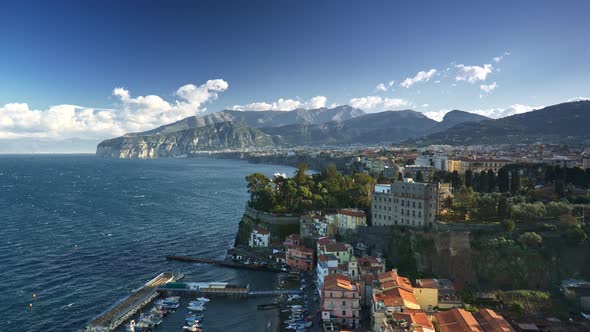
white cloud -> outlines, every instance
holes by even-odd
[[[103,138],[121,135],[128,132],[147,130],[155,127],[182,119],[205,111],[203,104],[214,100],[218,97],[217,93],[224,91],[228,88],[228,83],[220,79],[208,81],[204,84],[199,86],[188,84],[181,87],[175,92],[179,99],[171,103],[155,95],[132,97],[127,89],[119,87],[113,90],[113,94],[118,100],[119,104],[117,109],[103,109],[67,104],[52,106],[44,110],[37,110],[31,109],[27,103],[11,103],[0,107],[0,138],[21,138],[25,137],[62,139],[71,137],[90,138]]]
[[[443,109],[435,111],[431,111],[421,112],[427,117],[439,122],[443,120],[444,116],[447,113],[451,111],[451,110],[446,109]]]
[[[586,97],[574,97],[576,98],[572,98],[568,100],[567,101],[567,102],[571,102],[584,101],[590,101],[590,98]]]
[[[456,81],[466,81],[470,83],[474,83],[478,81],[485,81],[488,75],[492,72],[493,68],[492,64],[486,64],[482,67],[478,66],[467,66],[460,64],[455,66],[458,70],[456,77]]]
[[[502,61],[505,57],[509,56],[512,54],[509,52],[505,52],[501,55],[493,58],[494,62],[498,63]]]
[[[429,107],[429,104],[422,104],[421,107],[425,107],[423,108]]]
[[[507,108],[495,108],[491,109],[473,110],[469,112],[496,119],[518,114],[521,114],[542,108],[545,106],[533,106],[518,104],[514,104]]]
[[[395,84],[395,81],[391,80],[393,81],[389,81],[386,85],[386,83],[379,83],[375,88],[376,92],[385,92]]]
[[[361,109],[367,111],[391,110],[409,107],[413,104],[403,99],[397,98],[382,98],[378,96],[369,96],[365,97],[353,98],[349,101],[350,106]]]
[[[274,102],[256,102],[244,105],[235,105],[230,108],[236,110],[245,111],[243,110],[254,111],[266,111],[271,110],[286,111],[290,111],[298,108],[311,109],[315,109],[325,107],[327,102],[327,97],[323,96],[315,96],[305,102],[302,102],[298,100],[290,99],[285,99],[281,98]]]
[[[409,88],[416,83],[421,82],[426,82],[430,80],[431,78],[437,74],[437,70],[435,69],[431,69],[427,71],[422,71],[418,72],[415,76],[410,78],[410,77],[406,78],[400,85],[405,88]]]
[[[490,93],[496,89],[497,85],[496,81],[491,84],[485,85],[480,85],[480,89],[484,92],[486,93]]]

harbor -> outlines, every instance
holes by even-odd
[[[192,257],[188,256],[180,256],[170,255],[165,257],[167,260],[171,260],[192,263],[199,263],[216,265],[218,266],[231,268],[249,270],[258,271],[273,272],[277,273],[286,272],[285,270],[276,268],[270,267],[266,265],[246,264],[227,260],[217,260],[205,258]]]
[[[204,317],[205,305],[211,299],[215,302],[220,300],[225,303],[241,299],[265,297],[285,298],[300,297],[301,289],[297,288],[289,289],[251,289],[249,285],[236,285],[225,282],[209,282],[187,281],[184,274],[178,273],[164,272],[151,280],[128,296],[119,301],[89,323],[84,330],[85,332],[136,331],[149,331],[160,328],[160,324],[165,320],[170,320],[164,316],[173,317],[170,322],[187,331],[202,331],[201,323]],[[275,299],[275,302],[262,304],[259,310],[278,309],[282,306]],[[181,318],[183,312],[186,317]],[[184,326],[178,322],[185,322]],[[165,328],[168,324],[161,324]],[[290,276],[285,275],[287,280]]]

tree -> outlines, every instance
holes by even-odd
[[[302,185],[306,183],[308,179],[307,180],[307,175],[306,173],[308,169],[308,165],[306,163],[302,162],[298,164],[297,169],[295,173],[294,179],[295,181],[298,185]]]
[[[517,170],[511,172],[511,184],[510,189],[513,194],[518,193],[516,192],[520,191],[521,186],[520,179],[520,172]]]
[[[452,187],[455,189],[457,189],[461,187],[462,185],[461,177],[459,175],[458,170],[457,172],[456,170],[452,172],[451,179]]]
[[[513,221],[509,219],[504,219],[506,220],[503,220],[501,224],[502,224],[504,230],[509,233],[513,231],[514,230],[516,225],[515,225],[514,221]]]
[[[476,199],[476,211],[478,219],[482,220],[486,220],[494,218],[497,216],[497,209],[496,200],[490,195],[485,195]]]
[[[489,169],[487,173],[488,183],[488,192],[490,192],[490,193],[495,191],[496,183],[496,177],[495,172],[491,169]]]
[[[508,192],[510,189],[510,183],[509,174],[507,170],[503,167],[498,171],[497,183],[498,185],[498,190],[502,193]]]
[[[489,185],[488,183],[489,179],[486,173],[486,172],[483,171],[479,173],[479,192],[488,192],[489,190]]]
[[[399,182],[403,181],[403,177],[402,172],[398,172],[398,181],[401,181]]]
[[[523,203],[517,204],[512,206],[511,210],[513,219],[523,222],[533,222],[546,216],[546,212],[545,205],[540,202],[535,203]]]
[[[503,195],[499,197],[498,202],[497,208],[498,212],[498,216],[501,220],[505,220],[509,215],[509,206],[507,198]]]
[[[473,186],[473,174],[472,170],[467,170],[465,173],[465,186],[468,188],[472,188]]]
[[[541,244],[543,239],[540,235],[534,232],[526,232],[521,235],[520,235],[518,239],[519,243],[520,243],[527,246],[537,246]]]
[[[417,171],[416,174],[416,182],[424,182],[424,177],[422,171]]]

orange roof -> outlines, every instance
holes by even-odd
[[[314,250],[301,245],[297,247],[291,247],[286,250],[289,251],[298,251],[309,254],[313,254],[314,252]]]
[[[323,285],[324,290],[339,290],[358,291],[360,286],[356,283],[351,281],[349,277],[338,273],[334,273],[324,277],[324,287]]]
[[[479,324],[471,313],[459,308],[454,308],[448,311],[441,311],[434,314],[435,318],[438,323],[441,332],[484,332],[484,330]]]
[[[408,291],[402,288],[395,288],[384,292],[380,294],[376,294],[375,299],[383,302],[386,307],[394,307],[405,306],[405,302],[409,302],[414,304],[418,304],[417,300],[413,292]]]
[[[361,211],[357,210],[347,209],[343,209],[338,211],[339,214],[347,215],[357,217],[366,217],[365,213]]]
[[[413,292],[413,287],[410,282],[409,278],[399,276],[396,270],[392,270],[378,275],[378,279],[381,283],[381,287],[384,289],[400,287]]]
[[[514,330],[509,324],[503,317],[492,310],[488,309],[480,309],[477,313],[473,314],[479,323],[484,329],[487,332],[513,332]]]
[[[403,313],[393,313],[392,316],[397,320],[404,320],[408,322],[411,322],[412,324],[431,329],[435,329],[432,323],[426,314],[423,312],[409,313],[405,312]]]
[[[436,282],[435,279],[419,279],[417,280],[416,281],[417,285],[423,288],[428,288],[437,289],[438,287]]]
[[[317,240],[317,244],[321,246],[322,245],[326,245],[333,242],[330,238],[326,237],[322,237]]]
[[[346,245],[342,243],[329,243],[324,246],[326,251],[329,252],[338,252],[347,251]]]

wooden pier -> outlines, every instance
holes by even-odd
[[[279,273],[283,273],[286,272],[279,269],[262,266],[248,265],[241,263],[234,262],[223,260],[218,260],[203,258],[184,256],[177,256],[171,255],[166,257],[165,259],[185,262],[210,264],[219,266],[232,268],[239,269],[270,272]]]

